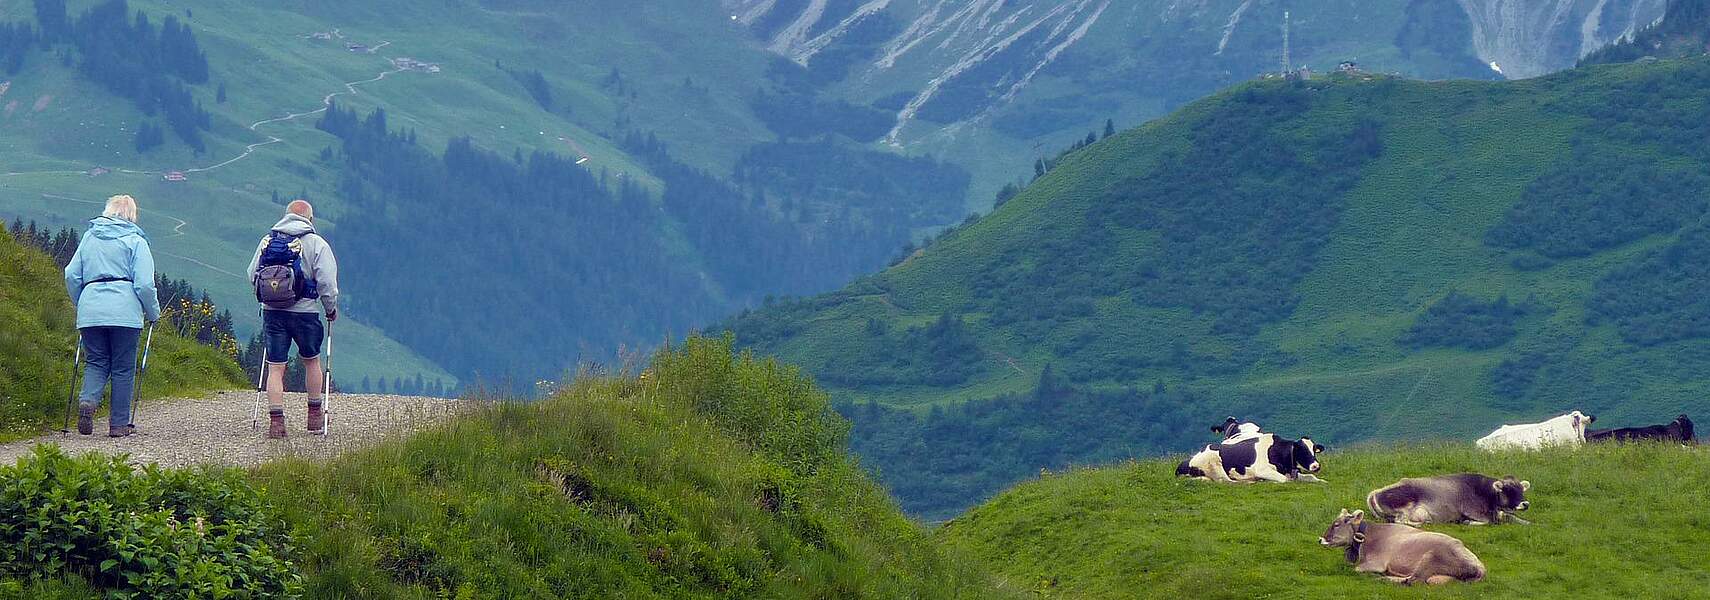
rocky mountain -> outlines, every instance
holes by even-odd
[[[1290,64],[1324,71],[1350,60],[1370,70],[1424,78],[1530,78],[1572,66],[1579,58],[1660,19],[1667,0],[1405,0],[1301,2],[1274,0],[789,0],[724,0],[723,7],[767,50],[814,73],[833,95],[886,110],[892,117],[883,141],[912,150],[941,153],[977,173],[971,206],[979,209],[1008,173],[1022,170],[1037,157],[1037,145],[1062,146],[1112,118],[1123,125],[1141,122],[1220,87],[1282,69],[1286,19]]]

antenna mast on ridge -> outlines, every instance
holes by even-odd
[[[1290,15],[1288,11],[1284,11],[1283,36],[1283,43],[1281,59],[1282,73],[1285,77],[1292,74],[1292,66],[1290,52]]]

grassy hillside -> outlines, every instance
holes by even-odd
[[[1039,468],[1189,447],[1205,424],[1232,413],[1336,443],[1365,438],[1466,437],[1503,423],[1581,408],[1617,424],[1649,423],[1709,408],[1710,381],[1692,375],[1710,367],[1703,305],[1691,291],[1707,281],[1694,259],[1705,245],[1699,222],[1710,203],[1702,112],[1710,103],[1710,58],[1587,68],[1515,83],[1421,82],[1342,74],[1303,82],[1265,81],[1249,83],[1072,154],[993,214],[947,234],[905,262],[836,293],[760,309],[729,322],[741,344],[801,365],[841,400],[909,409],[924,418],[910,422],[884,410],[851,410],[857,429],[883,421],[892,428],[855,444],[892,482],[934,486],[942,498],[979,497]],[[1046,398],[1083,416],[1110,414],[1089,434],[1067,427],[1059,409],[993,413],[959,403]],[[953,511],[956,507],[903,495],[915,510]]]
[[[830,412],[825,396],[789,368],[733,355],[727,342],[692,338],[684,347],[662,352],[639,377],[588,377],[541,403],[489,405],[441,430],[355,454],[329,465],[293,462],[268,465],[255,476],[295,528],[304,556],[307,597],[708,598],[1005,598],[982,573],[940,551],[842,451],[847,424]]]
[[[0,438],[36,434],[43,426],[59,427],[65,414],[70,372],[77,339],[74,310],[65,291],[61,271],[47,255],[17,243],[10,234],[0,230]],[[243,375],[236,362],[213,349],[179,337],[169,328],[157,329],[142,390],[145,400],[242,386]]]
[[[659,352],[641,375],[589,373],[543,402],[477,404],[448,424],[321,463],[289,459],[251,471],[131,469],[123,460],[92,456],[73,459],[48,446],[0,472],[8,549],[20,554],[0,563],[0,598],[81,598],[95,595],[164,597],[296,593],[308,598],[1020,598],[974,564],[944,551],[859,469],[845,451],[847,423],[830,411],[826,397],[791,368],[732,353],[728,340],[692,339],[679,348]],[[70,545],[31,552],[33,540],[71,537]]]
[[[1710,527],[1694,501],[1710,491],[1703,479],[1679,475],[1710,468],[1710,453],[1677,445],[1648,445],[1540,452],[1484,453],[1468,445],[1367,447],[1325,455],[1325,484],[1223,485],[1173,478],[1174,460],[1152,460],[1046,475],[1007,492],[947,524],[939,532],[948,547],[981,557],[1015,584],[1030,587],[1043,597],[1094,600],[1106,598],[1472,598],[1505,597],[1660,598],[1680,599],[1704,597],[1701,540]],[[1424,590],[1394,586],[1373,575],[1355,573],[1339,548],[1322,548],[1316,541],[1341,509],[1364,509],[1366,493],[1400,478],[1466,471],[1518,476],[1531,481],[1529,526],[1427,525],[1427,529],[1459,537],[1486,565],[1490,573],[1484,582]]]

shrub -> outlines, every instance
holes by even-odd
[[[1398,339],[1398,343],[1411,348],[1436,347],[1459,347],[1474,350],[1490,349],[1503,345],[1516,335],[1515,323],[1527,313],[1527,304],[1511,304],[1505,295],[1489,303],[1454,291],[1434,304],[1417,318],[1413,326]]]
[[[300,589],[292,557],[293,544],[283,524],[237,470],[167,470],[151,465],[135,471],[125,457],[91,454],[73,459],[54,445],[42,445],[12,466],[0,467],[0,577],[50,581],[74,573],[114,598],[201,597],[265,598],[295,596]]]

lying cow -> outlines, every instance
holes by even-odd
[[[1501,523],[1505,518],[1518,523],[1528,523],[1513,513],[1530,508],[1524,494],[1532,487],[1528,481],[1518,481],[1513,476],[1497,479],[1474,473],[1465,473],[1424,478],[1408,478],[1370,493],[1367,498],[1372,516],[1378,519],[1416,526],[1427,523],[1468,523],[1477,525]]]
[[[1357,572],[1378,573],[1393,582],[1405,584],[1425,583],[1434,585],[1463,581],[1471,582],[1483,579],[1486,574],[1486,567],[1461,541],[1446,534],[1422,531],[1405,525],[1382,523],[1365,523],[1363,511],[1348,512],[1344,508],[1319,541],[1321,545],[1346,548],[1345,555]]]
[[[1261,432],[1258,424],[1250,422],[1244,422],[1230,415],[1224,422],[1211,428],[1211,432],[1223,435],[1225,443],[1257,437]]]
[[[1685,414],[1681,414],[1672,422],[1666,425],[1655,425],[1643,427],[1622,428],[1588,431],[1586,437],[1588,442],[1656,440],[1677,442],[1687,445],[1696,444],[1692,421]]]
[[[1240,441],[1208,445],[1191,457],[1179,464],[1176,472],[1178,476],[1187,476],[1222,482],[1251,482],[1261,480],[1280,482],[1294,481],[1321,482],[1314,474],[1322,468],[1316,456],[1327,448],[1304,437],[1297,441],[1285,439],[1270,433],[1263,433]]]
[[[1505,425],[1475,442],[1480,449],[1491,450],[1514,448],[1535,449],[1559,444],[1578,445],[1586,440],[1586,429],[1595,419],[1576,410],[1568,414],[1556,417],[1540,423],[1515,425]]]

